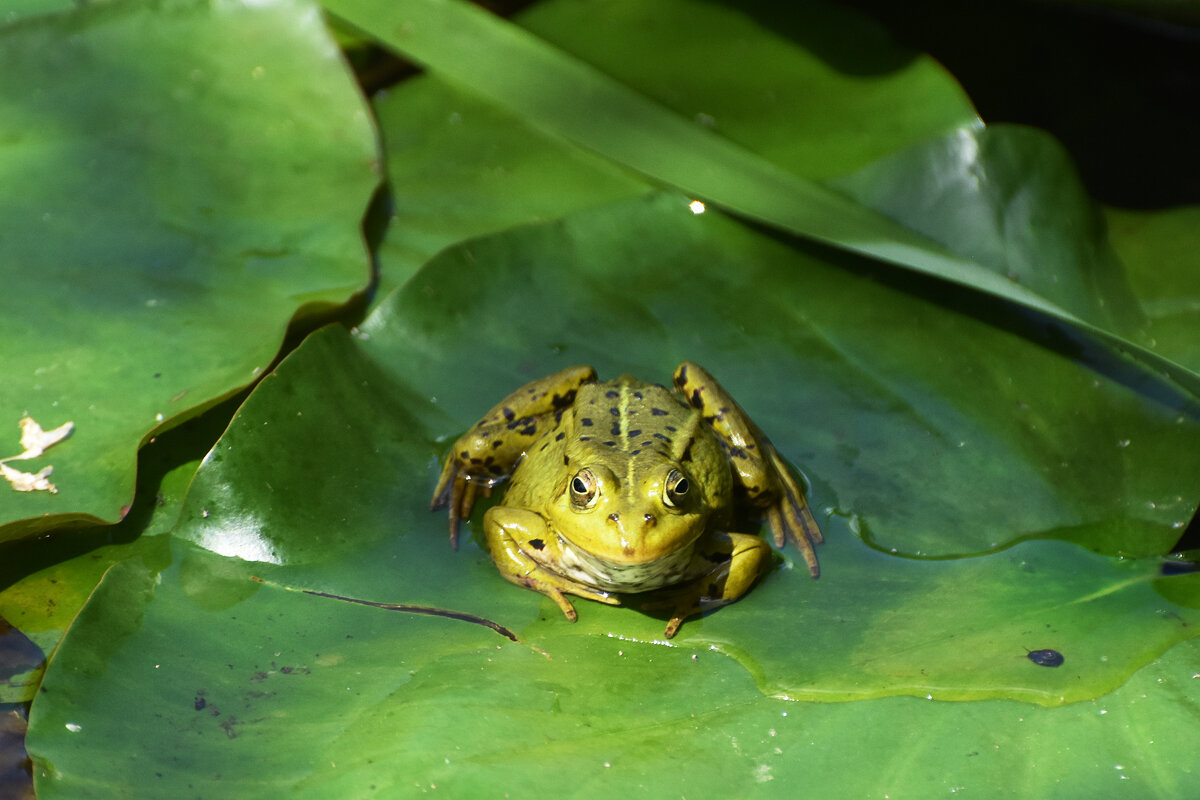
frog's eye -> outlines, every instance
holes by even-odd
[[[663,500],[665,507],[673,508],[683,504],[690,489],[690,482],[679,470],[672,470],[667,478]]]
[[[589,508],[594,507],[598,493],[597,482],[594,473],[589,469],[582,469],[572,479],[569,486],[572,505],[578,508]]]

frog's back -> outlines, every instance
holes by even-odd
[[[581,387],[573,408],[575,438],[582,442],[590,442],[634,456],[644,451],[656,452],[678,460],[682,450],[693,435],[697,416],[694,410],[684,406],[666,387],[641,381],[628,375],[623,375],[614,380]]]

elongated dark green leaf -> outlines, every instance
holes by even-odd
[[[467,3],[420,0],[325,0],[327,9],[396,50],[521,115],[526,121],[660,181],[748,217],[794,233],[1000,297],[1066,323],[1140,369],[1147,380],[1167,379],[1194,395],[1200,395],[1200,376],[1105,327],[1106,320],[1080,318],[1062,306],[963,254],[955,252],[880,213],[822,185],[804,180],[746,149],[672,113],[596,69]]]
[[[1144,749],[1142,737],[1169,739],[1170,724],[1189,723],[1195,711],[1177,702],[1200,606],[1195,577],[1158,578],[1157,562],[1089,554],[1165,544],[1195,507],[1196,429],[1192,420],[1031,342],[872,279],[863,265],[831,265],[716,214],[692,215],[683,198],[667,193],[484,239],[445,252],[385,302],[355,334],[332,326],[313,335],[256,388],[193,481],[166,571],[131,563],[110,573],[58,649],[33,712],[30,740],[43,796],[102,796],[123,785],[133,795],[174,794],[220,767],[219,793],[329,797],[438,787],[470,793],[484,784],[541,795],[639,786],[656,794],[680,789],[672,763],[701,763],[685,787],[700,797],[716,782],[793,796],[800,774],[815,793],[837,794],[851,763],[875,753],[889,769],[853,778],[866,792],[922,795],[939,786],[1010,787],[1013,750],[1055,753],[1054,764],[1022,775],[1043,790],[1055,779],[1090,788],[1126,775],[1169,790],[1169,770],[1196,760],[1189,748]],[[450,551],[444,516],[426,510],[444,445],[515,384],[575,361],[663,380],[683,356],[706,363],[809,479],[811,500],[827,534],[820,581],[793,567],[794,552],[741,602],[686,624],[671,645],[661,641],[663,620],[629,609],[579,601],[580,622],[569,624],[549,600],[503,581],[475,534]],[[456,617],[388,611],[285,588],[455,612]],[[1062,667],[1039,667],[1025,652],[1046,647],[1063,653]],[[913,559],[888,550],[939,556],[995,550],[975,559]],[[1129,737],[1096,710],[1148,727]],[[491,619],[521,642],[461,615]],[[1052,704],[1092,698],[1054,711],[1016,700]],[[888,760],[898,741],[907,742],[905,761]]]
[[[52,464],[58,492],[17,493],[0,484],[0,540],[55,526],[120,519],[132,498],[136,450],[151,432],[182,420],[251,382],[272,361],[292,315],[344,303],[369,277],[358,223],[376,180],[374,138],[366,110],[313,6],[294,0],[245,3],[182,2],[163,4],[124,0],[36,16],[0,27],[0,277],[0,331],[6,376],[0,392],[0,457],[20,453],[18,422],[26,412],[48,429],[72,420],[75,433],[38,460],[11,463],[33,472]]]

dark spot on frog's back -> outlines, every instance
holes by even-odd
[[[565,432],[560,431],[555,437],[555,441],[562,441],[565,437]]]
[[[609,409],[609,413],[614,416],[620,416],[620,409],[616,407],[612,407]]]
[[[502,409],[502,413],[505,419],[511,422],[511,421],[515,419],[515,412],[510,408],[506,407]]]
[[[594,424],[592,418],[580,418],[580,424],[585,427],[590,427]]]
[[[1027,656],[1030,661],[1041,666],[1052,667],[1057,667],[1062,665],[1065,660],[1063,655],[1058,651],[1051,649],[1042,649],[1036,650],[1028,651]]]
[[[668,411],[658,408],[651,408],[650,411],[653,416],[664,416],[668,414]]]
[[[620,436],[620,426],[618,421],[614,421],[610,430],[610,434],[616,436]]]
[[[615,390],[608,390],[605,394],[606,397],[611,399],[619,397],[619,392]]]
[[[534,538],[529,541],[530,546],[537,550],[542,550],[545,546],[545,542],[541,539]]]

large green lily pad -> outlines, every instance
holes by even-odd
[[[118,785],[169,794],[219,765],[221,794],[292,792],[319,797],[430,786],[476,788],[486,773],[494,786],[571,794],[581,779],[679,785],[664,757],[698,761],[696,793],[723,775],[793,789],[817,730],[870,712],[889,740],[958,731],[962,747],[932,758],[953,776],[962,757],[1014,746],[1026,736],[1027,720],[1063,734],[1065,743],[1083,735],[1076,727],[1096,711],[1090,701],[1124,707],[1124,690],[1101,700],[1174,644],[1190,639],[1200,622],[1200,587],[1194,577],[1160,578],[1156,559],[1116,559],[1115,550],[1145,546],[1191,513],[1193,495],[1152,510],[1134,479],[1149,470],[1146,491],[1184,491],[1197,470],[1194,421],[1037,344],[867,278],[862,270],[839,269],[715,214],[696,215],[670,193],[519,230],[448,250],[382,305],[355,334],[329,327],[310,338],[256,389],[196,475],[168,554],[172,565],[158,577],[154,561],[114,567],[57,650],[35,704],[29,746],[46,796],[101,795]],[[521,380],[575,361],[663,377],[685,355],[708,365],[810,479],[812,503],[830,539],[820,550],[826,568],[819,582],[793,567],[794,552],[741,602],[686,624],[670,646],[660,640],[663,621],[631,609],[579,602],[580,622],[571,625],[542,597],[502,581],[476,537],[450,551],[443,517],[426,509],[444,443]],[[521,640],[461,619],[403,613],[313,596],[286,587],[488,618]],[[847,754],[806,767],[806,782],[832,792]],[[986,786],[1006,785],[1008,761],[992,757],[974,778]],[[1055,767],[1092,786],[1094,761],[1076,754]],[[1066,662],[1056,669],[1026,659],[1026,649],[1055,648]],[[876,775],[884,783],[928,787],[918,774]],[[1142,760],[1121,770],[1156,776],[1163,762]],[[1142,700],[1167,710],[1175,697],[1161,689]],[[979,699],[976,705],[929,703],[929,699]],[[601,318],[592,310],[599,297],[613,305]],[[546,746],[563,769],[545,771]],[[1119,496],[1109,496],[1113,470],[1120,474]],[[865,319],[846,309],[887,310]]]
[[[125,0],[25,18],[0,27],[0,229],[5,293],[0,300],[0,337],[5,355],[5,377],[0,393],[0,457],[18,454],[18,422],[26,412],[47,428],[74,421],[74,433],[40,459],[10,464],[33,472],[51,464],[58,492],[17,493],[0,483],[0,541],[55,527],[121,519],[133,496],[136,451],[152,432],[174,425],[252,382],[272,362],[291,318],[345,303],[370,277],[358,225],[377,179],[375,137],[366,108],[314,8],[298,0],[245,3],[184,2],[164,4]]]

